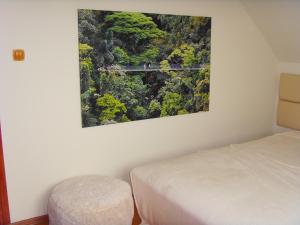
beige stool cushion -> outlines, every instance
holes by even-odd
[[[64,181],[56,186],[53,190],[50,196],[48,206],[48,212],[50,223],[50,225],[131,225],[134,211],[133,200],[130,185],[122,180],[104,176],[92,175],[90,176],[85,176],[72,178]]]

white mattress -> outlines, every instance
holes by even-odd
[[[287,132],[289,133],[278,134],[251,142],[210,150],[201,151],[181,157],[167,160],[136,168],[131,172],[131,176],[135,200],[144,224],[159,225],[300,225],[300,132]]]

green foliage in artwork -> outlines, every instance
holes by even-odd
[[[94,86],[94,82],[92,79],[93,68],[94,66],[91,59],[90,55],[93,49],[92,47],[86,44],[81,44],[79,45],[79,49],[80,63],[79,61],[80,66],[81,86],[81,93],[82,93],[86,92],[89,88]]]
[[[195,94],[195,106],[194,106],[196,111],[208,111],[209,107],[209,94],[205,93],[198,93],[200,94]]]
[[[136,42],[143,40],[151,39],[164,36],[165,32],[157,28],[157,25],[153,22],[152,18],[147,16],[142,13],[134,12],[116,12],[112,14],[105,17],[105,21],[107,24],[111,24],[110,30],[118,34],[126,35],[128,39],[132,39]]]
[[[108,93],[113,95],[126,105],[127,109],[132,109],[139,104],[143,104],[146,99],[147,89],[147,85],[144,85],[142,80],[140,76],[126,76],[119,74],[115,73],[112,71],[108,71],[108,72],[100,74],[100,84],[101,94]]]
[[[121,118],[124,120],[123,114],[127,112],[126,106],[113,96],[109,94],[104,94],[103,96],[98,98],[97,101],[97,105],[99,106],[100,110],[100,114],[99,119],[102,123],[106,123],[109,121],[116,121]]]
[[[84,58],[89,57],[90,54],[93,49],[92,47],[87,44],[84,44],[80,43],[79,46],[79,53],[81,58]]]
[[[196,83],[194,89],[195,94],[199,94],[204,93],[208,94],[210,89],[210,67],[208,66],[199,70],[199,74],[197,75],[201,78],[196,81]]]
[[[168,60],[162,60],[160,63],[160,69],[162,72],[166,72],[167,73],[171,68],[170,64],[169,64]]]
[[[197,62],[196,60],[195,53],[195,49],[191,46],[187,44],[183,44],[178,48],[174,49],[172,53],[168,56],[168,60],[172,62],[177,64],[181,64],[183,67],[187,67],[191,66]]]
[[[155,99],[151,101],[149,105],[149,113],[151,118],[159,117],[161,110],[161,105],[159,101]]]
[[[120,120],[120,122],[129,122],[130,121],[126,115],[124,114],[123,114]]]
[[[160,63],[160,71],[174,78],[178,73],[175,72],[171,70],[171,66],[168,60],[162,60]]]
[[[182,110],[182,97],[180,94],[176,93],[168,92],[164,97],[162,105],[161,114],[162,118],[164,116],[168,116],[177,115],[178,112],[181,108]]]
[[[189,113],[186,109],[182,109],[180,110],[179,110],[177,114],[180,115],[188,114]]]
[[[86,58],[82,60],[81,60],[80,65],[80,69],[84,75],[85,73],[87,77],[89,75],[91,75],[93,68],[93,64],[90,58]]]
[[[120,64],[123,65],[129,64],[130,60],[130,58],[127,53],[126,51],[119,47],[115,47],[112,52],[113,53]]]
[[[83,9],[82,10],[78,10],[78,24],[79,38],[79,42],[82,43],[86,43],[91,44],[94,37],[97,31],[97,25],[96,16],[94,12],[95,11]]]
[[[139,120],[147,117],[147,111],[144,107],[140,106],[135,106],[137,107],[133,108],[134,116],[136,120]]]
[[[210,52],[208,50],[204,49],[200,51],[197,53],[197,62],[201,64],[206,63],[204,62],[209,62],[210,60]]]
[[[85,104],[89,104],[88,103],[92,95],[94,95],[96,93],[96,89],[92,87],[89,88],[89,89],[82,94],[81,95],[81,102]],[[87,106],[86,106],[87,108],[89,107]]]
[[[142,53],[138,55],[134,56],[131,57],[131,63],[134,65],[139,65],[143,63],[149,63],[155,60],[159,54],[159,48],[155,47],[154,47],[146,50]]]
[[[97,125],[98,119],[93,114],[91,111],[92,111],[92,107],[90,105],[90,101],[92,100],[93,96],[96,92],[96,90],[94,87],[90,87],[89,89],[82,94],[81,95],[81,108],[82,122],[84,126],[93,126]]]

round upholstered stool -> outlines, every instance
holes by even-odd
[[[134,211],[133,200],[130,185],[122,180],[104,176],[92,175],[90,176],[85,176],[68,179],[62,182],[55,187],[50,196],[48,206],[48,212],[50,223],[50,225],[131,225]]]

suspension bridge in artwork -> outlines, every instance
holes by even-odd
[[[135,66],[127,65],[129,66],[112,65],[101,67],[97,70],[100,71],[107,71],[126,72],[141,72],[160,71],[193,71],[200,70],[203,66],[200,64],[193,65],[190,67],[182,67],[181,65],[177,64],[171,64],[169,68],[165,68],[163,69],[157,64],[146,64],[142,65]]]

